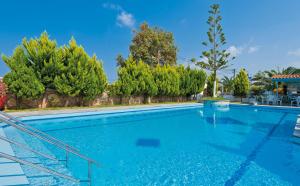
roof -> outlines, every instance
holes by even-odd
[[[288,75],[284,74],[277,74],[279,75],[274,75],[273,74],[272,79],[296,79],[294,78],[299,79],[300,78],[300,74],[286,74]]]
[[[300,74],[279,74],[277,75],[273,75],[272,78],[273,81],[277,81],[279,80],[284,82],[285,81],[295,81],[299,82],[298,81],[300,82]]]

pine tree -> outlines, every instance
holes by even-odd
[[[230,57],[230,53],[224,49],[221,48],[226,44],[225,34],[223,33],[223,29],[221,23],[222,18],[220,14],[220,7],[218,4],[214,4],[210,6],[209,15],[210,15],[208,19],[207,24],[209,25],[209,29],[207,33],[208,39],[208,41],[203,43],[204,46],[210,48],[207,50],[202,52],[201,61],[197,62],[194,58],[192,61],[202,68],[206,69],[212,72],[214,82],[213,83],[213,97],[216,97],[217,85],[217,71],[227,68],[228,66],[229,61]]]

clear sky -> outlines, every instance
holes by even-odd
[[[283,68],[290,65],[300,67],[300,0],[294,0],[214,0],[124,0],[114,1],[90,0],[86,1],[72,0],[54,0],[50,1],[30,0],[25,1],[13,0],[1,1],[0,21],[0,52],[7,55],[11,55],[13,50],[21,41],[23,37],[31,38],[39,36],[41,32],[46,30],[52,39],[56,40],[59,45],[66,44],[73,35],[78,43],[83,45],[86,51],[91,55],[95,53],[104,63],[104,67],[110,81],[116,80],[116,65],[115,58],[118,53],[128,56],[128,47],[133,36],[132,31],[137,28],[139,24],[145,21],[152,26],[157,26],[174,33],[175,41],[179,49],[178,62],[185,63],[188,59],[200,56],[203,49],[202,43],[206,38],[208,10],[211,3],[220,3],[223,19],[223,27],[227,37],[228,47],[236,57],[231,68],[245,68],[252,74],[259,70]],[[0,77],[10,71],[0,59]]]

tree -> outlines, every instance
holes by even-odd
[[[149,100],[147,101],[150,102],[150,97],[156,95],[157,91],[157,87],[154,80],[151,69],[148,65],[140,61],[138,63],[134,60],[132,56],[129,56],[129,57],[124,63],[123,67],[119,67],[118,72],[118,80],[113,86],[112,92],[113,94],[117,93],[122,95],[123,96],[129,97],[133,95],[142,95]]]
[[[157,94],[158,89],[155,83],[151,68],[146,64],[141,61],[139,61],[137,65],[137,76],[136,78],[138,82],[138,91],[136,91],[137,94],[145,96],[144,97],[146,101],[147,98],[147,101],[145,102],[150,103],[151,101],[151,97]]]
[[[138,83],[135,77],[136,77],[137,69],[136,62],[131,55],[129,57],[125,62],[123,67],[119,67],[118,70],[118,79],[116,83],[115,84],[116,87],[118,87],[118,91],[122,98],[122,96],[129,97],[132,95],[137,92]]]
[[[22,42],[22,47],[26,56],[24,60],[20,63],[25,63],[26,66],[33,69],[34,73],[35,73],[37,78],[42,82],[46,89],[47,88],[54,88],[54,79],[56,75],[60,73],[56,67],[57,63],[62,59],[57,54],[58,47],[57,49],[56,41],[50,39],[47,33],[48,32],[43,32],[39,38],[33,38],[28,41],[25,37]]]
[[[177,67],[177,71],[179,75],[180,81],[180,95],[188,97],[192,95],[196,95],[201,92],[203,91],[205,84],[206,78],[206,74],[203,70],[191,69],[188,65],[185,69],[183,65],[179,65],[181,66]]]
[[[217,78],[213,73],[209,75],[207,79],[207,84],[206,91],[207,95],[212,97],[213,96],[214,88],[215,87],[215,89],[218,90],[219,83],[218,81],[220,80],[214,78]],[[214,82],[216,82],[215,86],[214,85]]]
[[[235,96],[239,96],[241,98],[241,102],[242,102],[242,98],[246,96],[249,92],[250,88],[250,83],[247,72],[246,73],[245,69],[241,69],[238,75],[235,77],[234,82],[234,94]]]
[[[130,46],[130,52],[136,62],[141,60],[152,67],[154,67],[157,65],[164,65],[166,64],[171,65],[175,65],[177,59],[176,54],[177,56],[177,49],[174,42],[173,34],[170,32],[166,32],[156,27],[150,28],[146,22],[140,25],[140,30],[135,32],[135,36],[133,37],[132,42]]]
[[[225,92],[227,93],[231,93],[233,90],[234,80],[231,76],[231,78],[227,76],[224,76],[222,79],[222,84]]]
[[[42,83],[45,88],[54,88],[54,79],[57,74],[60,73],[56,65],[61,59],[57,52],[58,50],[55,40],[50,40],[48,34],[44,31],[39,38],[34,38],[29,40],[29,41],[25,38],[23,39],[22,44],[17,47],[19,51],[18,52],[22,51],[22,58],[15,62],[21,64],[22,68],[26,67],[32,69],[33,72],[38,80]],[[2,58],[7,61],[11,58],[4,55],[3,54]]]
[[[209,25],[209,29],[207,33],[208,38],[208,42],[203,42],[204,47],[209,47],[209,49],[203,52],[202,51],[201,61],[197,62],[194,58],[192,61],[202,68],[206,69],[212,72],[213,77],[214,81],[213,86],[213,97],[216,97],[217,85],[216,87],[217,81],[217,71],[222,70],[228,67],[229,60],[230,58],[232,59],[229,52],[222,48],[226,43],[225,34],[223,33],[223,29],[221,25],[221,22],[222,18],[220,15],[220,7],[218,4],[214,4],[210,6],[211,10],[209,12],[209,17],[207,23]]]
[[[125,63],[126,59],[120,54],[118,54],[116,58],[117,63],[117,67],[123,67]]]
[[[103,93],[107,85],[107,78],[103,68],[102,62],[98,61],[96,55],[94,55],[91,59],[90,57],[88,61],[85,65],[85,70],[81,73],[82,77],[82,89],[80,93],[80,96],[87,100],[91,100],[95,98]]]
[[[186,69],[183,65],[179,65],[177,68],[177,70],[179,77],[179,89],[180,93],[178,93],[182,96],[187,96],[188,92],[189,94],[190,83],[191,85],[190,69]]]
[[[102,94],[107,84],[107,79],[102,66],[102,62],[98,61],[96,56],[91,57],[85,52],[83,47],[78,45],[73,37],[70,41],[68,46],[64,46],[61,50],[62,60],[60,66],[59,64],[61,73],[55,77],[54,84],[56,89],[60,94],[69,96],[73,97],[78,96],[84,99],[89,100],[93,99],[98,95]]]
[[[199,93],[201,93],[204,89],[206,78],[206,73],[202,70],[194,69],[190,69],[189,67],[185,70],[189,72],[190,76],[190,83],[188,91],[187,96],[196,95]]]
[[[36,76],[32,68],[27,67],[24,63],[20,63],[25,60],[26,56],[22,48],[21,47],[17,47],[14,52],[12,56],[10,57],[3,56],[3,61],[10,67],[11,71],[5,75],[3,80],[4,82],[7,86],[8,90],[16,96],[17,107],[20,108],[20,103],[22,99],[34,98],[38,98],[39,97],[44,93],[45,89],[43,85]]]
[[[174,96],[179,95],[180,91],[179,92],[180,81],[178,71],[177,73],[176,68],[168,65],[160,66],[159,65],[155,68],[153,69],[153,73],[154,79],[158,89],[158,95],[163,96]]]

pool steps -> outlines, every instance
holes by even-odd
[[[79,185],[61,178],[55,177],[48,173],[42,172],[31,167],[27,165],[21,165],[22,168],[31,186],[32,185],[53,185],[51,186],[58,185],[66,186],[69,185]],[[54,170],[58,171],[66,175],[72,176],[71,174],[65,166],[64,162],[60,162],[46,159],[36,155],[33,152],[25,151],[12,145],[13,150],[18,158],[29,161],[34,163],[48,168]],[[41,141],[33,138],[25,138],[15,129],[10,127],[6,129],[10,137],[16,141],[28,145],[28,147],[34,147],[34,149],[52,156],[55,157],[55,155],[50,152]]]
[[[295,126],[293,135],[296,137],[299,137],[300,139],[300,115],[298,115],[297,121]]]
[[[12,161],[8,159],[4,158],[0,158],[0,184],[9,186],[12,185],[29,185],[29,182],[20,164]],[[15,154],[11,146],[8,142],[1,140],[0,141],[0,145],[1,149],[0,151],[3,153],[10,154],[8,155],[14,156]],[[0,135],[5,137],[6,136],[2,127],[0,125]]]
[[[34,139],[37,141],[30,145],[35,147],[37,142],[42,143],[42,141],[53,145],[58,149],[63,150],[65,155],[65,159],[64,159],[66,167],[67,167],[70,154],[74,155],[79,158],[83,160],[87,161],[88,165],[87,170],[88,168],[87,179],[80,180],[66,174],[62,173],[57,170],[57,167],[53,169],[50,169],[46,167],[32,164],[31,162],[25,160],[19,159],[16,157],[4,154],[1,154],[1,156],[12,160],[32,167],[41,170],[39,171],[47,172],[54,176],[62,178],[73,182],[77,185],[80,183],[86,183],[91,184],[91,180],[92,166],[93,164],[99,167],[99,163],[83,154],[77,149],[51,136],[46,133],[28,125],[24,123],[17,118],[11,115],[4,112],[0,112],[0,121],[4,123],[9,125],[9,127],[22,132],[30,136],[31,137],[27,139]],[[56,158],[57,162],[60,161]],[[5,128],[8,127],[6,124]],[[38,152],[43,152],[42,150]],[[22,144],[21,147],[22,149]],[[30,151],[33,152],[35,151]],[[61,185],[63,184],[58,184]]]

